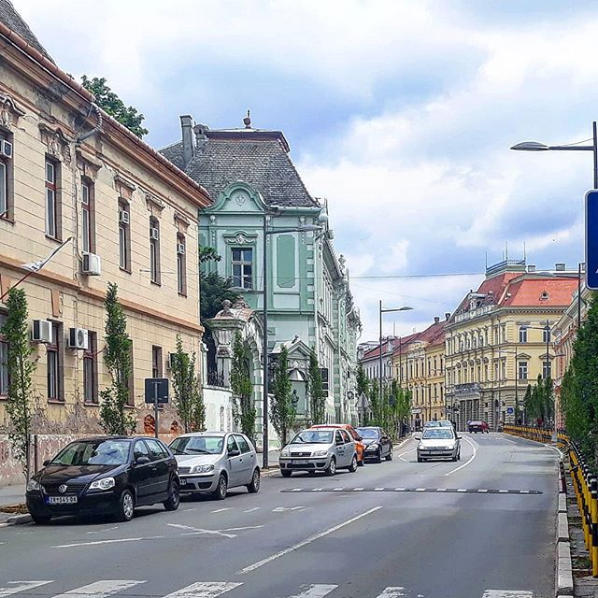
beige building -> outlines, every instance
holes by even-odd
[[[446,389],[447,413],[457,421],[460,429],[464,429],[468,420],[486,420],[493,429],[499,422],[512,423],[525,417],[523,399],[527,385],[536,381],[538,375],[552,377],[555,354],[552,329],[570,303],[577,284],[577,273],[566,270],[564,264],[558,264],[552,272],[536,272],[535,266],[526,266],[525,261],[507,260],[487,269],[486,278],[477,290],[468,293],[450,319],[446,327]]]
[[[130,382],[130,406],[138,412],[138,431],[144,432],[144,421],[151,430],[151,410],[144,406],[144,378],[168,376],[168,356],[175,348],[175,337],[181,334],[186,351],[197,353],[199,365],[202,328],[199,323],[198,238],[198,210],[211,204],[206,191],[158,153],[95,106],[93,97],[55,65],[33,34],[5,0],[0,1],[0,243],[0,296],[17,283],[27,294],[35,360],[35,433],[97,432],[99,392],[109,382],[103,361],[105,313],[103,303],[108,282],[115,282],[128,319],[128,332],[133,341],[133,378]],[[0,434],[8,420],[1,400],[7,392],[6,343],[0,342]],[[22,265],[39,261],[58,249],[58,253],[39,271],[29,275]],[[165,408],[161,431],[176,429],[176,418],[171,408]],[[7,315],[0,301],[0,324]]]

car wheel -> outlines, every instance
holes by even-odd
[[[419,456],[417,458],[417,462],[419,463],[423,462],[423,458]]]
[[[455,455],[452,457],[451,458],[452,461],[455,462],[458,460],[458,455],[456,452]]]
[[[125,489],[120,496],[117,509],[115,513],[115,519],[120,522],[126,522],[130,521],[133,517],[134,513],[134,499],[133,495],[129,489]]]
[[[393,457],[393,451],[392,447],[391,447],[387,456],[386,455],[386,460],[388,461],[392,461]]]
[[[179,484],[173,480],[170,485],[169,489],[168,498],[163,504],[167,512],[168,511],[175,511],[179,508],[180,502],[180,495]]]
[[[336,473],[336,458],[332,457],[329,465],[327,469],[326,467],[325,474],[328,476],[334,476]]]
[[[49,523],[52,518],[51,516],[47,515],[39,515],[31,514],[31,517],[34,522],[38,525],[44,525]]]
[[[282,471],[281,469],[281,474],[284,478],[288,478],[291,477],[292,473],[292,471],[283,469]]]
[[[360,458],[357,463],[359,467],[363,467],[365,464],[365,457],[363,453],[359,456],[361,456],[361,460]]]
[[[216,500],[224,500],[227,495],[227,479],[225,475],[221,474],[218,481],[217,489],[213,493],[213,498]]]
[[[258,468],[256,468],[253,473],[252,480],[250,484],[247,487],[249,493],[255,493],[259,492],[261,480],[260,476],[260,472]]]
[[[353,473],[357,471],[357,466],[358,468],[357,461],[357,457],[354,455],[352,459],[351,464],[349,468],[349,472]]]
[[[461,454],[459,450],[458,457],[458,461],[462,460],[461,459]]]
[[[381,463],[382,461],[381,449],[379,449],[374,460],[375,460],[376,463]]]

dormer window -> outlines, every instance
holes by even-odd
[[[549,295],[547,291],[543,291],[540,296],[540,300],[543,301],[545,301],[549,299]]]

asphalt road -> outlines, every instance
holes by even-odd
[[[261,492],[251,496],[244,490],[233,490],[225,501],[185,500],[177,512],[167,513],[161,507],[140,509],[132,523],[118,524],[105,520],[93,523],[62,519],[45,526],[29,525],[0,529],[0,596],[86,598],[124,597],[215,598],[371,598],[546,598],[554,596],[554,538],[556,503],[557,451],[531,442],[497,434],[463,435],[462,461],[416,463],[413,440],[396,450],[394,461],[367,465],[354,473],[339,472],[334,478],[298,474],[284,480],[279,473],[263,476]]]

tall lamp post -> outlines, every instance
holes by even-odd
[[[409,306],[405,306],[398,308],[383,308],[382,303],[382,299],[379,302],[379,394],[380,400],[382,403],[383,395],[383,376],[382,369],[383,365],[382,350],[383,339],[382,332],[382,315],[385,313],[405,311],[413,310],[413,308]]]

